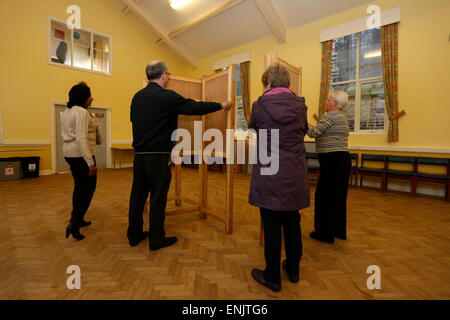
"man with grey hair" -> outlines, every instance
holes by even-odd
[[[203,115],[224,109],[227,111],[231,108],[232,102],[217,103],[213,102],[197,102],[191,99],[187,99],[173,91],[165,89],[170,77],[166,64],[161,61],[153,61],[147,66],[146,71],[149,84],[143,89],[136,93],[132,100],[131,109],[131,119],[133,131],[133,146],[135,153],[133,172],[133,182],[130,199],[129,210],[129,225],[127,233],[130,246],[136,246],[148,236],[150,250],[157,250],[172,245],[177,241],[177,237],[166,237],[164,227],[166,203],[171,180],[170,156],[174,144],[171,139],[173,131],[177,129],[178,115]],[[150,210],[149,214],[150,228],[149,232],[143,232],[143,210],[150,192]]]

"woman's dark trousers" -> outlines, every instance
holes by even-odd
[[[319,153],[320,173],[315,194],[315,209],[314,224],[315,230],[321,238],[332,240],[335,237],[346,240],[347,236],[346,219],[347,195],[352,164],[348,152],[333,152],[329,153]]]
[[[72,199],[72,210],[70,223],[76,227],[80,226],[80,222],[84,220],[84,217],[89,207],[95,191],[96,190],[97,176],[89,176],[89,167],[83,157],[77,158],[70,158],[66,157],[65,160],[70,165],[70,169],[74,180],[74,187]],[[95,162],[95,156],[94,158],[94,164]]]
[[[264,272],[265,279],[271,282],[281,284],[281,274],[280,267],[282,240],[282,229],[285,241],[286,263],[286,271],[290,274],[295,275],[299,275],[300,267],[300,262],[302,255],[302,247],[301,228],[300,223],[301,217],[299,211],[274,211],[261,208],[260,212],[264,228],[264,240],[265,246],[264,250],[266,265]]]

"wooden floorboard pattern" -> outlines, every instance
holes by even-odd
[[[251,268],[264,266],[263,250],[259,245],[259,214],[257,209],[248,204],[249,176],[238,174],[235,181],[235,201],[234,232],[231,236],[224,233],[224,225],[211,218],[203,220],[195,213],[166,217],[166,230],[169,235],[176,235],[179,241],[176,245],[154,252],[148,250],[148,243],[144,242],[136,247],[129,247],[126,236],[129,194],[133,175],[130,169],[100,171],[96,193],[87,217],[94,225],[81,229],[86,239],[79,242],[72,239],[65,239],[64,232],[69,216],[71,204],[72,180],[70,175],[45,176],[36,179],[0,182],[0,299],[292,299],[450,299],[450,204],[444,200],[409,197],[411,196],[363,189],[350,189],[349,196],[348,229],[349,240],[329,245],[311,240],[308,235],[313,229],[313,195],[312,207],[302,211],[302,222],[304,253],[301,265],[301,280],[299,284],[290,284],[283,273],[283,290],[279,293],[273,293],[255,282],[250,275]],[[216,209],[225,209],[225,174],[212,171],[209,177],[209,203]],[[198,171],[191,169],[183,169],[183,194],[197,201],[199,194]],[[366,285],[367,277],[366,270],[369,265],[377,265],[381,268],[382,290],[369,290]],[[78,265],[81,269],[81,290],[68,290],[66,268],[70,265]]]

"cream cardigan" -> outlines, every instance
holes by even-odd
[[[68,108],[61,114],[61,130],[63,141],[63,156],[72,158],[75,157],[83,157],[87,164],[90,166],[94,165],[93,155],[95,154],[96,142],[96,134],[97,124],[86,109],[78,106],[73,106],[72,108]]]

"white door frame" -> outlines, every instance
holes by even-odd
[[[51,142],[52,164],[52,174],[56,174],[56,121],[60,119],[55,119],[56,105],[67,105],[67,103],[65,102],[52,101],[50,104],[50,113],[51,135]],[[111,108],[109,107],[95,106],[91,106],[91,108],[102,109],[106,111],[106,126],[107,124],[105,141],[106,145],[106,168],[112,168],[111,161]]]

